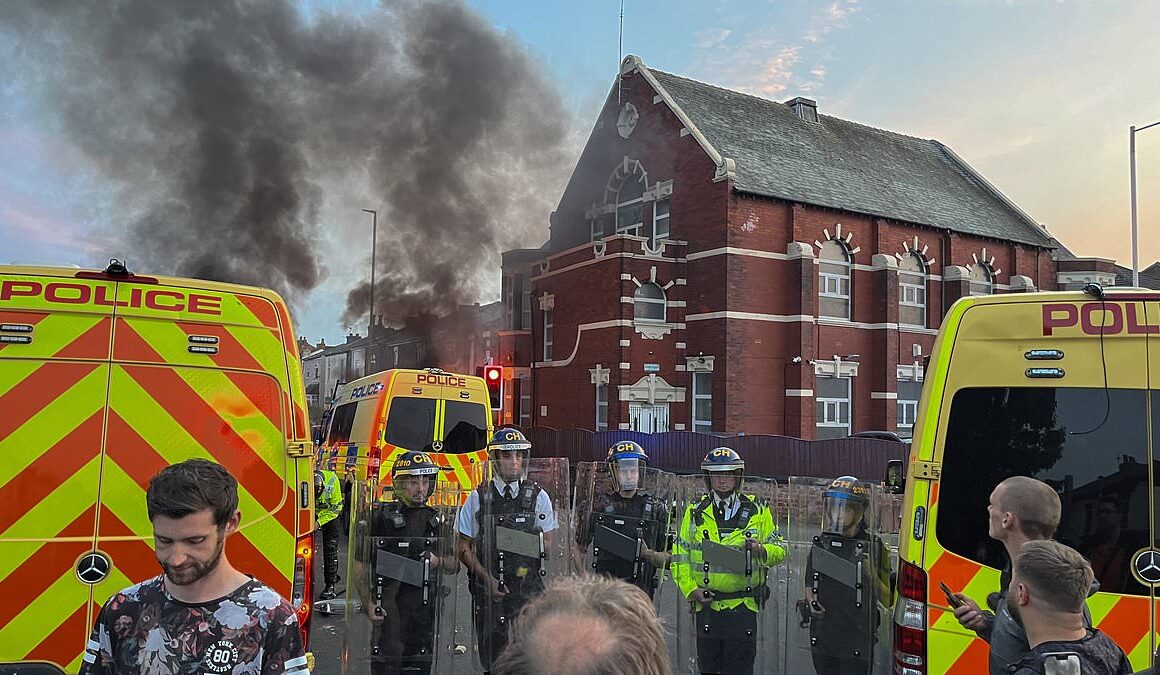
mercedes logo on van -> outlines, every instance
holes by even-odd
[[[1133,560],[1133,570],[1138,578],[1146,584],[1153,585],[1160,585],[1160,551],[1153,549],[1143,549],[1137,553]]]
[[[103,553],[95,551],[81,557],[76,567],[76,572],[79,579],[83,582],[90,585],[98,583],[107,577],[111,569],[111,560]]]

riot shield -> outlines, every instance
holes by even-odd
[[[788,482],[789,544],[788,616],[784,624],[784,672],[823,675],[834,673],[867,674],[880,671],[885,662],[875,657],[887,647],[879,633],[888,629],[891,575],[890,556],[879,531],[879,510],[882,494],[875,483],[792,476]]]
[[[459,564],[455,549],[454,521],[458,504],[458,490],[440,479],[425,503],[408,505],[388,490],[381,501],[377,483],[361,482],[351,486],[351,511],[342,673],[350,675],[412,673],[454,673],[451,655],[455,620],[455,589]]]
[[[460,518],[460,534],[470,539],[470,549],[486,575],[471,574],[469,584],[472,599],[476,652],[483,670],[487,671],[507,643],[510,626],[522,608],[540,593],[553,578],[570,575],[572,545],[568,462],[566,458],[521,458],[513,453],[498,459],[480,463],[478,486],[468,497]]]
[[[575,538],[574,571],[608,575],[633,583],[654,599],[672,546],[669,540],[669,525],[675,478],[672,474],[652,468],[635,470],[636,482],[618,483],[613,481],[607,462],[585,462],[578,465],[572,513],[574,519],[572,528]]]
[[[775,626],[779,609],[775,590],[780,567],[786,555],[777,504],[779,489],[773,480],[747,477],[742,479],[739,493],[717,493],[702,474],[678,477],[678,492],[676,539],[673,550],[672,575],[678,591],[676,643],[677,673],[718,673],[739,674],[776,672],[779,660]]]

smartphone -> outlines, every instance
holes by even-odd
[[[956,597],[952,591],[945,583],[940,581],[939,586],[944,593],[946,597],[948,605],[952,608],[957,608],[963,605],[963,601]]]

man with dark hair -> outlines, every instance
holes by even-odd
[[[667,675],[671,672],[662,624],[645,592],[637,586],[625,581],[602,576],[561,577],[523,608],[512,627],[509,644],[493,665],[495,675]]]
[[[1083,614],[1084,604],[1094,576],[1090,564],[1076,551],[1055,541],[1034,541],[1024,544],[1015,562],[1007,598],[1010,611],[1025,627],[1031,651],[1015,665],[1015,675],[1042,675],[1046,672],[1073,672],[1088,675],[1120,675],[1133,672],[1122,649],[1106,635],[1095,629],[1086,627]]]
[[[961,625],[974,631],[990,644],[989,661],[989,672],[994,675],[1011,673],[1013,664],[1027,654],[1030,648],[1024,627],[1010,611],[1007,595],[1011,577],[1010,562],[1017,559],[1022,548],[1027,542],[1050,540],[1061,519],[1061,503],[1058,495],[1052,487],[1041,481],[1025,476],[1013,476],[999,483],[991,493],[988,508],[988,535],[1005,546],[1009,563],[1002,572],[999,592],[991,595],[996,597],[992,612],[981,610],[976,601],[959,593],[954,595],[963,603],[953,611]]]
[[[296,614],[289,604],[269,587],[233,568],[224,552],[225,540],[237,531],[242,517],[238,507],[237,481],[218,463],[194,458],[161,470],[150,482],[146,498],[148,514],[154,529],[155,554],[164,574],[117,593],[102,607],[82,661],[81,675],[113,675],[148,672],[169,675],[190,675],[204,673],[252,673],[256,675],[308,675],[309,671]]]

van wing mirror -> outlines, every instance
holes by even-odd
[[[885,471],[884,485],[888,492],[892,494],[902,494],[905,489],[905,465],[903,460],[894,459],[888,460]]]

